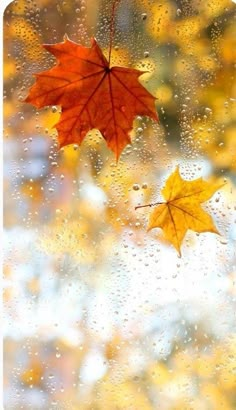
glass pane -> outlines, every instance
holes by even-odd
[[[236,5],[231,0],[119,0],[15,0],[4,11],[4,308],[5,315],[4,370],[4,409],[48,409],[165,410],[190,409],[197,410],[234,409],[236,401],[235,319],[236,163],[235,29]],[[75,134],[85,126],[85,120],[76,117],[87,93],[98,95],[94,75],[86,84],[81,70],[80,77],[83,88],[73,87],[73,78],[82,66],[78,57],[64,57],[66,75],[57,104],[45,99],[42,109],[24,101],[38,78],[33,75],[55,67],[56,58],[41,45],[72,41],[90,48],[94,37],[106,58],[110,60],[110,66],[97,75],[104,76],[109,92],[99,93],[90,122],[93,126],[81,143],[76,139],[58,149],[58,130],[54,126],[66,112],[77,120]],[[116,84],[111,65],[145,71],[138,81],[154,98],[160,122],[145,115],[147,102],[141,110],[132,93],[142,93],[123,70]],[[175,178],[172,192],[162,189],[168,179],[178,169],[184,181],[178,193],[182,201],[170,204],[171,196],[178,186]],[[157,227],[147,231],[150,215],[161,205],[167,214],[164,230]],[[192,201],[186,199],[190,185],[201,188]],[[211,195],[201,193],[202,182],[189,183],[201,177],[206,181]],[[119,129],[126,137],[118,143],[111,131]],[[196,213],[207,218],[207,226],[196,220]],[[61,79],[55,75],[50,81],[50,87],[55,87]],[[125,123],[131,116],[130,144]],[[102,114],[106,105],[112,113],[111,117]],[[102,133],[96,128],[97,123],[105,125]],[[178,206],[185,207],[183,220],[181,211]],[[171,220],[171,206],[176,208]],[[186,235],[180,239],[186,225]]]

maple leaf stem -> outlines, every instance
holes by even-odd
[[[136,210],[140,208],[151,207],[158,205],[160,205],[164,203],[162,202],[157,202],[155,203],[149,204],[136,206],[135,209]]]
[[[116,8],[121,0],[113,0],[111,16],[110,29],[110,35],[109,50],[109,54],[108,61],[110,67],[111,54],[112,46],[112,45],[114,37],[115,27],[115,16]]]

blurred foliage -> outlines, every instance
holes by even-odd
[[[33,74],[49,68],[55,59],[42,49],[41,44],[61,42],[65,33],[74,41],[89,46],[91,35],[96,37],[104,52],[108,53],[111,0],[15,0],[7,7],[4,16],[4,187],[5,246],[4,299],[6,322],[5,355],[5,409],[80,409],[143,410],[147,409],[174,410],[233,410],[236,405],[235,356],[235,258],[236,132],[235,33],[236,5],[229,0],[121,0],[117,13],[112,63],[150,71],[142,77],[143,84],[156,96],[160,124],[154,124],[146,118],[135,118],[131,145],[126,148],[117,165],[100,134],[94,130],[89,133],[81,146],[71,146],[58,151],[55,131],[52,126],[57,122],[59,107],[46,108],[38,111],[23,101],[33,80]],[[160,233],[147,234],[145,230],[149,210],[134,211],[136,205],[159,201],[162,184],[178,163],[185,179],[212,175],[213,180],[221,176],[228,184],[205,206],[213,215],[221,237],[188,234],[183,249],[184,258],[179,259],[161,237]]]

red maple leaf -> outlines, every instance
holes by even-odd
[[[91,39],[91,47],[88,48],[75,43],[66,38],[64,42],[52,45],[43,45],[43,47],[57,58],[57,65],[46,71],[36,74],[36,82],[31,88],[28,96],[25,101],[32,104],[38,108],[51,105],[61,106],[61,116],[59,121],[55,126],[58,133],[58,139],[60,148],[69,144],[80,144],[91,129],[98,129],[105,139],[110,149],[114,151],[118,159],[123,148],[131,142],[130,133],[135,116],[140,115],[148,116],[158,121],[155,105],[155,98],[140,83],[137,78],[144,73],[135,69],[120,67],[110,67],[110,63],[103,54],[95,39]]]

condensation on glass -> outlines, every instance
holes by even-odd
[[[55,64],[55,58],[41,46],[62,42],[65,34],[73,41],[89,47],[91,38],[95,37],[106,56],[109,49],[112,0],[40,0],[15,0],[6,9],[4,15],[4,326],[4,409],[52,409],[161,410],[192,409],[197,410],[234,409],[236,400],[235,369],[235,315],[236,167],[235,122],[236,118],[235,49],[235,4],[229,0],[121,0],[117,7],[111,64],[148,71],[141,78],[142,84],[157,98],[156,105],[160,120],[158,124],[143,116],[135,117],[131,135],[132,143],[125,148],[118,162],[97,129],[90,131],[81,145],[73,144],[58,151],[57,131],[53,127],[60,117],[60,106],[50,106],[38,110],[23,101],[35,80],[34,74],[48,69]],[[184,179],[191,180],[200,177],[213,181],[221,178],[225,185],[203,206],[212,216],[220,234],[188,232],[182,246],[182,258],[163,237],[161,230],[146,231],[150,211],[148,207],[135,210],[136,206],[162,201],[161,187],[178,164]]]

